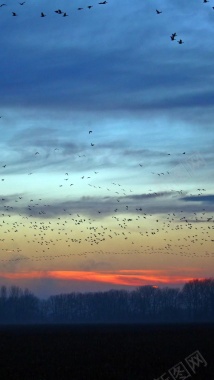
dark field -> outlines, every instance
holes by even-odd
[[[214,380],[214,325],[93,325],[53,326],[41,325],[39,326],[12,326],[0,327],[0,357],[1,363],[0,378],[4,380],[16,379],[21,380],[52,380],[56,379],[85,380],[108,379],[133,380],[137,379],[148,380],[158,379],[165,372],[164,380],[173,379],[167,371],[179,362],[185,363],[185,358],[198,350],[207,362],[207,367],[200,361],[195,369],[195,373],[186,365],[190,373],[188,379],[195,380]],[[187,377],[175,377],[175,379],[186,379]]]

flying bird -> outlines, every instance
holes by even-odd
[[[159,14],[161,14],[163,12],[156,9],[156,13]]]
[[[170,35],[171,39],[171,40],[175,40],[176,35],[177,36],[176,32],[174,33],[172,33],[171,37]]]
[[[171,39],[171,40],[175,40],[175,37],[178,35],[176,33],[172,33],[171,37],[170,35]]]

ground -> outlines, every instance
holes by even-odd
[[[213,350],[214,346],[214,325],[206,325],[105,325],[41,326],[5,326],[0,328],[0,358],[1,362],[0,373],[1,379],[8,380],[99,380],[149,380],[160,379],[173,380],[168,371],[181,361],[189,371],[189,380],[214,380]],[[184,359],[198,350],[197,355],[202,355],[193,372]],[[174,377],[179,380],[185,377]]]

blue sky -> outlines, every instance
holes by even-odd
[[[75,289],[85,290],[90,287],[84,278],[84,272],[110,270],[116,275],[118,270],[163,270],[173,273],[176,266],[180,272],[178,276],[168,278],[168,284],[182,284],[182,267],[186,278],[212,276],[214,248],[212,240],[214,203],[213,180],[214,142],[213,121],[214,117],[213,62],[212,36],[214,13],[212,2],[194,1],[158,1],[153,2],[110,0],[104,6],[95,1],[83,0],[69,3],[65,0],[40,3],[28,0],[21,6],[18,1],[12,0],[0,8],[1,30],[0,101],[1,156],[0,161],[0,233],[0,251],[2,259],[1,283],[18,281],[21,287],[25,283],[21,274],[28,273],[30,288],[40,295]],[[70,272],[70,280],[62,278],[63,287],[46,272],[57,271]],[[107,287],[132,285],[131,280],[126,283],[110,279],[105,281]],[[95,276],[90,289],[103,289],[104,284]],[[138,284],[150,283],[156,277],[146,276],[138,279]],[[84,271],[80,280],[71,276],[76,271]],[[153,233],[157,222],[162,224],[155,239]],[[89,238],[92,225],[96,236],[93,243]],[[68,17],[55,13],[58,8],[67,13]],[[126,248],[129,252],[125,260],[122,253]],[[172,42],[170,36],[176,32],[176,39]],[[48,292],[42,284],[51,284]],[[168,217],[173,219],[167,228]],[[158,286],[163,279],[157,276]],[[40,281],[36,274],[39,270],[41,274]],[[32,236],[32,224],[36,235]],[[94,5],[89,11],[87,5]],[[157,15],[156,9],[163,12]],[[178,45],[180,38],[184,43]],[[46,16],[40,17],[42,11]],[[98,240],[102,236],[105,240]]]

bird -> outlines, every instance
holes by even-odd
[[[19,3],[20,5],[24,5],[25,4],[25,0],[24,2]]]
[[[86,7],[88,8],[89,9],[90,9],[94,6],[90,5]]]
[[[178,42],[179,44],[183,44],[184,43],[182,39],[181,38]]]
[[[3,4],[0,5],[0,7],[5,6],[7,5],[3,3]]]
[[[12,12],[12,16],[16,16],[18,15],[14,12]]]
[[[41,13],[41,17],[45,17],[46,16],[42,11]]]
[[[176,35],[177,36],[176,32],[174,33],[172,33],[171,37],[170,35],[171,39],[171,40],[175,40]]]
[[[156,13],[159,14],[161,14],[163,12],[156,9]]]
[[[106,4],[108,2],[106,1],[102,1],[104,2],[99,2],[99,4]]]
[[[62,14],[63,12],[59,9],[54,11],[54,12],[58,14]]]
[[[69,15],[65,12],[64,11],[63,17],[67,17]]]

